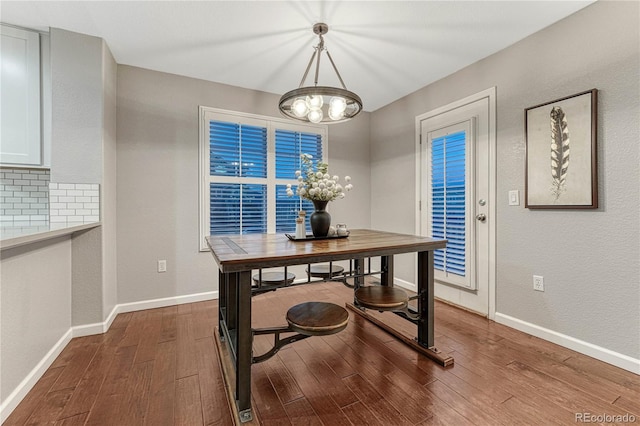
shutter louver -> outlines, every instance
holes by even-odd
[[[313,203],[306,199],[302,199],[298,196],[290,197],[286,195],[286,185],[276,185],[276,233],[291,233],[295,232],[296,220],[300,210],[305,210],[307,214],[305,218],[305,228],[307,233],[311,232],[309,221],[309,215],[314,211]]]
[[[255,177],[266,178],[267,174],[267,129],[263,127],[245,125],[241,125],[241,146],[240,150],[241,166],[241,177]]]
[[[230,184],[210,183],[210,233],[214,235],[229,234],[266,233],[266,185],[256,184]]]
[[[437,250],[434,254],[435,268],[465,277],[466,264],[465,254],[466,234],[465,223],[466,209],[465,160],[466,156],[465,147],[465,132],[463,131],[432,139],[431,164],[432,196],[432,238],[440,238],[448,240],[446,249]]]
[[[267,163],[267,129],[262,127],[210,120],[209,129],[210,153],[210,175],[221,176],[266,177]]]
[[[240,184],[226,184],[210,183],[210,231],[211,235],[231,234],[240,234]]]
[[[303,153],[313,155],[313,165],[322,160],[322,137],[320,134],[296,132],[288,130],[276,129],[276,178],[281,179],[295,179],[295,171],[301,169],[301,164],[300,155]]]
[[[322,138],[321,134],[299,132],[288,130],[276,129],[276,178],[292,180],[292,185],[295,192],[295,171],[301,170],[302,164],[300,158],[301,153],[313,155],[312,163],[316,165],[318,161],[322,161]],[[295,232],[295,220],[298,215],[299,210],[305,210],[307,214],[305,224],[306,233],[310,233],[309,216],[314,210],[313,203],[306,199],[302,199],[298,196],[290,197],[286,196],[286,185],[276,185],[276,232]]]

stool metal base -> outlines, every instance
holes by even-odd
[[[314,264],[309,266],[306,270],[309,277],[317,277],[325,279],[329,279],[336,276],[340,275],[344,273],[344,268],[338,265],[320,264]]]
[[[252,277],[253,281],[256,285],[262,284],[263,285],[284,285],[293,283],[295,279],[295,275],[293,273],[287,272],[285,280],[285,274],[282,272],[263,272],[260,280],[260,274],[257,274]]]
[[[413,339],[384,323],[374,316],[366,312],[366,310],[359,308],[350,303],[345,303],[346,307],[355,313],[370,321],[375,325],[396,337],[406,344],[444,367],[453,366],[454,362],[454,358],[442,352],[435,347],[428,347],[422,346],[414,337]]]

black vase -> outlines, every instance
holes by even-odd
[[[316,200],[312,200],[314,205],[315,210],[310,216],[310,224],[314,237],[326,237],[330,228],[331,218],[330,214],[326,210],[326,206],[329,201]]]

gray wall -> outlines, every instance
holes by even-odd
[[[0,402],[5,402],[14,389],[27,377],[32,370],[71,328],[71,238],[67,236],[1,251],[0,285],[0,367]]]
[[[403,232],[414,232],[414,181],[415,117],[426,112],[493,86],[497,86],[497,312],[636,358],[640,358],[640,257],[639,126],[640,106],[639,65],[640,43],[639,2],[598,2],[496,54],[495,54],[373,113],[371,117],[371,186],[385,195],[385,203],[372,208],[372,227]],[[526,108],[593,88],[599,89],[598,144],[600,209],[594,210],[535,211],[507,205],[507,190],[518,189],[524,194],[524,169],[525,151],[523,113]],[[545,276],[545,293],[532,292],[532,274]],[[412,262],[405,262],[395,273],[412,280]]]
[[[106,319],[117,303],[117,257],[116,253],[117,247],[116,241],[117,213],[116,187],[117,183],[116,174],[116,101],[117,79],[117,65],[106,43],[103,40],[102,45],[103,106],[102,135],[102,180],[101,184],[102,260],[102,268],[103,272],[102,281],[102,320]]]
[[[100,183],[102,176],[102,61],[102,39],[58,29],[50,28],[52,91],[52,142],[51,181],[59,183]]]
[[[73,240],[72,324],[76,326],[103,322],[117,303],[116,232],[116,142],[116,96],[117,66],[107,45],[102,39],[77,33],[51,28],[52,111],[53,122],[52,137],[52,157],[51,178],[54,183],[97,183],[101,185],[101,226],[76,235]]]
[[[198,217],[198,105],[276,117],[280,117],[277,107],[278,95],[270,94],[127,66],[119,65],[117,88],[117,225],[118,302],[123,303],[217,291],[217,267],[209,252],[199,252]],[[365,113],[348,123],[334,125],[329,128],[329,169],[342,176],[348,174],[352,176],[355,189],[344,199],[331,204],[331,214],[335,221],[345,222],[352,227],[369,227],[369,115]],[[157,273],[157,259],[167,259],[167,273]]]

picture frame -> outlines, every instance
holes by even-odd
[[[598,207],[597,158],[597,89],[593,89],[524,109],[526,159],[525,164],[525,208],[534,209],[594,209]]]

